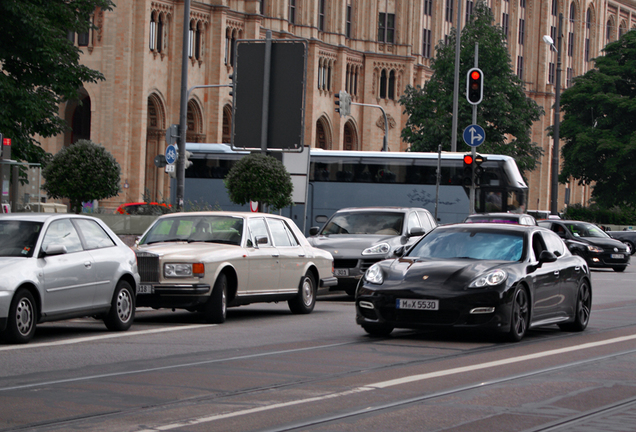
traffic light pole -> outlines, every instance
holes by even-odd
[[[191,0],[184,0],[183,34],[182,55],[181,93],[180,108],[180,118],[178,144],[178,150],[180,155],[185,155],[186,147],[187,115],[187,105],[188,91],[187,87],[188,75],[189,39],[189,31],[190,9]],[[177,162],[177,176],[176,203],[177,211],[183,211],[184,201],[185,167],[185,161],[183,157],[178,157]]]
[[[387,116],[385,111],[380,105],[376,105],[359,103],[351,102],[351,105],[355,105],[362,106],[378,108],[381,110],[384,117],[385,133],[383,141],[383,146],[382,151],[388,151],[388,121]]]
[[[475,199],[476,195],[475,180],[475,163],[473,162],[472,167],[472,176],[471,174],[472,181],[470,185],[469,194],[469,214],[475,214]],[[473,104],[472,115],[472,124],[475,125],[477,124],[477,104]],[[475,51],[474,68],[478,68],[478,42],[475,45]],[[476,155],[476,147],[471,145],[472,151],[472,156],[474,162]]]

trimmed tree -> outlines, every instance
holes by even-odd
[[[120,191],[120,181],[121,169],[119,164],[111,153],[107,151],[104,147],[89,140],[79,140],[74,144],[61,150],[57,153],[43,170],[42,175],[46,182],[42,187],[52,199],[68,198],[70,202],[73,213],[80,213],[82,209],[82,203],[109,198],[117,195]]]
[[[242,206],[250,201],[256,201],[261,205],[267,205],[276,210],[293,205],[292,197],[293,185],[289,174],[282,163],[275,158],[257,153],[253,153],[239,160],[229,172],[224,181],[231,201]]]
[[[477,123],[485,129],[486,141],[478,147],[478,152],[509,155],[513,157],[522,172],[534,169],[543,152],[537,144],[531,141],[531,130],[533,122],[538,120],[543,113],[543,109],[525,95],[523,83],[513,71],[505,36],[500,26],[493,24],[494,20],[491,10],[483,0],[479,0],[475,4],[472,15],[463,30],[461,36],[457,134],[458,138],[457,151],[467,151],[471,148],[461,140],[463,130],[472,123],[472,106],[465,98],[466,74],[474,64],[475,43],[479,43],[479,68],[484,72],[483,100],[477,107]],[[440,142],[444,151],[451,151],[456,29],[452,29],[448,42],[441,41],[436,47],[436,56],[431,65],[433,72],[431,79],[422,87],[407,86],[405,93],[399,100],[409,118],[401,135],[403,140],[411,144],[410,150],[437,152]]]
[[[574,84],[563,92],[561,99],[561,107],[564,113],[560,126],[560,138],[566,142],[562,147],[563,165],[558,180],[565,182],[571,177],[578,180],[579,184],[594,184],[592,195],[598,205],[606,209],[616,206],[636,209],[636,171],[634,167],[636,160],[636,77],[636,30],[631,30],[618,40],[607,45],[604,50],[605,55],[594,59],[596,68],[590,70],[583,75],[574,78]]]

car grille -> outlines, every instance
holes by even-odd
[[[137,252],[137,257],[138,271],[140,275],[142,283],[147,282],[159,282],[159,277],[160,273],[159,266],[159,256],[150,253],[144,252]]]
[[[358,259],[335,259],[334,262],[334,267],[337,268],[356,268],[358,263]]]
[[[363,273],[364,272],[375,263],[381,261],[381,259],[363,259],[365,260],[361,260],[360,269]]]

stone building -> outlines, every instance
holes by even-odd
[[[381,150],[384,134],[384,118],[378,109],[353,105],[350,117],[342,118],[335,112],[334,94],[343,89],[351,94],[354,102],[381,105],[387,113],[389,126],[388,146],[391,151],[406,150],[407,146],[399,137],[406,120],[398,100],[407,85],[423,85],[431,74],[430,64],[437,42],[444,39],[456,22],[458,0],[198,0],[190,2],[188,86],[232,83],[234,41],[241,39],[264,39],[269,29],[274,39],[307,39],[308,47],[305,131],[304,144],[328,149]],[[61,114],[73,127],[72,132],[42,141],[45,150],[54,153],[82,137],[104,145],[122,165],[122,194],[101,203],[102,207],[115,207],[122,202],[169,198],[169,178],[163,169],[154,166],[154,157],[165,152],[165,129],[179,120],[184,1],[180,0],[120,0],[112,11],[96,10],[92,18],[99,29],[73,37],[83,52],[81,62],[103,73],[106,81],[84,86],[82,104],[72,101],[60,106]],[[563,14],[562,89],[570,85],[572,79],[593,67],[592,59],[601,54],[602,47],[636,26],[636,4],[635,0],[488,0],[496,21],[507,33],[513,66],[526,85],[526,91],[547,113],[533,126],[532,139],[546,151],[537,169],[529,174],[529,209],[548,209],[550,205],[552,142],[545,131],[553,122],[556,53],[542,39],[544,34],[555,37],[559,14]],[[228,87],[194,89],[188,101],[188,142],[230,142],[233,100]],[[564,209],[565,188],[569,188],[570,203],[588,204],[590,190],[573,182],[559,187],[559,209]],[[462,26],[474,2],[462,0]]]

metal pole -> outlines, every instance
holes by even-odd
[[[461,45],[460,41],[461,31],[461,0],[457,0],[457,20],[456,24],[455,63],[455,68],[453,100],[452,129],[451,151],[456,153],[457,149],[458,104],[459,82],[460,58],[460,51]]]
[[[438,157],[437,161],[436,180],[436,189],[435,212],[435,221],[439,221],[438,217],[439,195],[439,190],[441,179],[441,158],[442,146],[440,143],[438,146]]]
[[[267,30],[266,34],[265,55],[264,62],[263,89],[262,117],[261,128],[261,153],[266,155],[267,149],[268,121],[269,109],[270,83],[271,56],[272,42],[272,34],[271,30]]]
[[[472,155],[473,159],[471,176],[472,180],[470,187],[469,198],[469,214],[475,214],[475,199],[476,195],[475,186],[475,167],[476,147],[471,145],[472,149]],[[478,105],[474,104],[472,114],[472,124],[477,124],[477,106]],[[474,67],[477,68],[478,66],[478,55],[479,51],[478,47],[478,43],[475,43],[475,48]]]
[[[383,141],[383,147],[382,151],[388,151],[388,121],[386,113],[384,109],[379,105],[368,104],[351,102],[351,105],[363,106],[370,107],[379,108],[382,112],[384,118],[385,130],[385,135]]]
[[[561,52],[562,32],[563,14],[559,13],[559,22],[557,38],[557,67],[556,74],[555,97],[554,119],[553,134],[554,142],[553,147],[552,164],[551,199],[551,215],[558,215],[558,190],[559,160],[559,144],[560,138],[559,134],[560,118],[560,101],[561,79]]]
[[[185,157],[184,159],[186,144],[187,118],[187,101],[188,93],[187,82],[188,78],[189,34],[190,0],[184,0],[183,34],[182,57],[181,91],[180,110],[180,122],[178,144],[179,157],[177,159],[177,180],[176,205],[178,211],[183,211],[184,199],[185,169]]]

